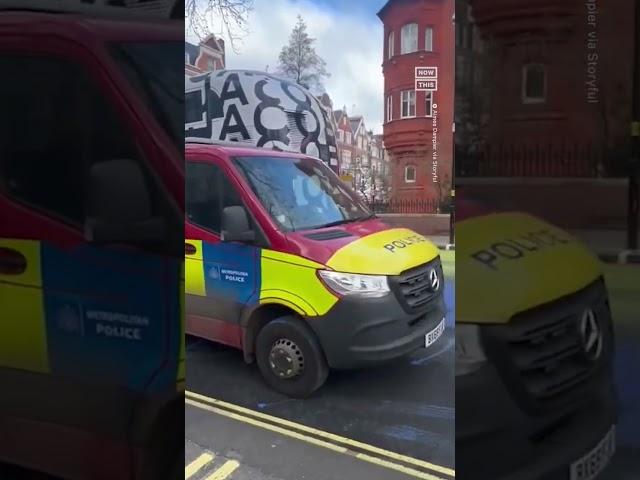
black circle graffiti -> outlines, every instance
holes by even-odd
[[[313,110],[310,96],[301,90],[296,85],[296,88],[304,94],[304,101],[302,101],[294,95],[291,91],[292,84],[288,82],[281,82],[282,89],[289,98],[296,104],[295,123],[298,130],[303,136],[300,148],[303,153],[305,153],[309,144],[314,143],[320,152],[320,145],[319,138],[321,130],[321,121]],[[307,113],[312,115],[316,123],[316,129],[310,132],[307,128],[306,115]]]
[[[278,129],[272,129],[268,128],[261,122],[262,112],[267,108],[277,108],[282,110],[280,99],[268,95],[264,90],[269,80],[264,79],[257,82],[254,89],[257,97],[261,101],[256,107],[254,114],[254,126],[260,137],[257,142],[257,146],[261,147],[270,141],[279,141],[289,146],[289,127],[286,125]]]

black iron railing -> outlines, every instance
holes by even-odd
[[[571,177],[592,178],[613,176],[617,174],[617,162],[603,147],[587,144],[573,143],[573,144],[519,145],[514,144],[493,146],[487,146],[473,153],[456,152],[456,176],[461,177]]]
[[[383,202],[379,201],[368,203],[369,207],[374,213],[383,214],[428,214],[443,213],[440,203],[437,199],[397,199]]]

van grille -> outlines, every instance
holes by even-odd
[[[397,276],[389,277],[390,288],[393,290],[404,309],[411,313],[418,312],[425,309],[427,305],[443,291],[444,285],[444,276],[439,258],[433,261],[408,270]],[[438,284],[436,289],[432,288],[430,275],[433,269],[438,277]]]
[[[591,382],[610,362],[613,338],[611,318],[604,283],[599,280],[582,291],[535,309],[514,316],[508,325],[490,326],[483,330],[483,339],[487,352],[500,372],[505,382],[526,409],[533,410],[548,407],[554,408],[559,405],[578,398]],[[588,356],[580,329],[583,317],[588,309],[592,311],[602,335],[602,350],[596,360]]]

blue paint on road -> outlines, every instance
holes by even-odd
[[[432,447],[442,442],[442,436],[437,434],[405,425],[396,425],[383,428],[377,432],[387,437],[390,437],[396,440],[400,440],[423,444]]]
[[[454,346],[455,342],[455,337],[449,337],[445,339],[440,339],[434,344],[430,347],[429,354],[425,356],[411,361],[411,365],[418,366],[422,365],[426,363],[430,360],[439,356],[449,350]]]
[[[375,408],[375,411],[379,413],[392,413],[396,415],[400,412],[407,415],[413,415],[426,418],[434,418],[450,420],[455,420],[455,408],[436,405],[423,405],[418,403],[391,401],[384,401],[380,406]]]
[[[446,280],[445,283],[444,297],[446,309],[446,328],[455,328],[455,280]]]
[[[636,343],[619,341],[614,361],[615,369],[615,382],[619,397],[619,417],[617,429],[618,442],[620,446],[636,448],[640,448],[640,381],[637,376],[637,370],[633,366],[640,366],[640,346]]]

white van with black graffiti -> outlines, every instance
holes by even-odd
[[[223,70],[192,77],[185,77],[185,99],[186,105],[185,142],[209,140],[213,143],[236,142],[254,146],[286,151],[299,152],[319,158],[336,171],[338,163],[335,135],[331,112],[307,91],[292,82],[264,72],[244,70]]]

